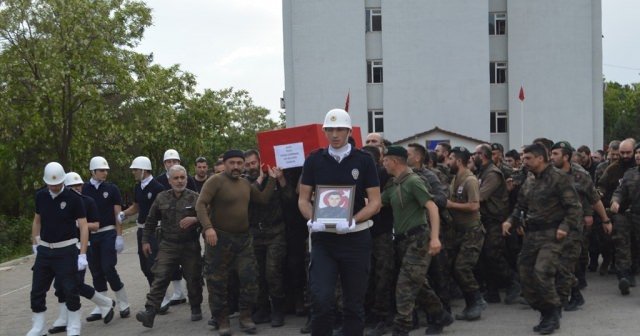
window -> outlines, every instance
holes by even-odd
[[[369,110],[368,113],[368,133],[384,133],[383,111],[381,110]]]
[[[367,61],[367,83],[383,83],[383,73],[382,60],[371,60]]]
[[[507,81],[507,63],[505,62],[491,62],[490,65],[490,82],[491,84],[495,84],[506,83]]]
[[[494,134],[495,133],[507,133],[507,128],[508,122],[507,111],[492,111],[490,114],[490,133]]]
[[[382,29],[382,20],[381,9],[379,8],[369,8],[365,10],[366,16],[366,31],[368,32],[377,31],[381,31]]]
[[[506,13],[502,12],[496,13],[489,13],[489,35],[506,35]]]

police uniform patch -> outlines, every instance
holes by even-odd
[[[65,208],[67,204],[67,203],[63,201],[63,202],[60,203],[60,208],[61,210],[65,209]]]
[[[103,198],[106,198],[104,199],[108,198],[109,194],[108,192],[103,192]]]
[[[357,180],[359,175],[359,170],[356,168],[354,168],[351,172],[351,174],[354,180]]]
[[[152,194],[150,191],[147,195],[148,199],[151,199],[152,198]]]

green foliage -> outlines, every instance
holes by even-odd
[[[0,214],[0,263],[22,255],[28,254],[31,249],[31,220],[24,218],[17,218],[2,216]]]
[[[605,140],[606,144],[612,140],[621,140],[629,137],[633,137],[637,139],[640,137],[640,83],[636,83],[628,85],[624,85],[614,82],[607,82],[605,87],[604,96],[604,130]]]

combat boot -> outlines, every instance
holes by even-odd
[[[366,336],[381,336],[387,333],[388,329],[388,327],[387,322],[382,319],[380,319],[373,329],[369,330],[366,334]]]
[[[584,305],[585,301],[580,291],[577,287],[573,287],[575,288],[572,288],[571,298],[568,303],[564,306],[564,310],[567,311],[575,311],[579,309],[577,308],[583,305]]]
[[[467,313],[470,306],[472,305],[471,300],[472,300],[468,293],[464,293],[465,307],[461,313],[457,314],[455,314],[455,319],[458,320],[466,320],[467,318]]]
[[[280,299],[274,298],[270,301],[272,301],[271,316],[271,327],[280,327],[284,325],[284,298]]]
[[[618,287],[622,295],[628,295],[630,292],[630,283],[626,276],[624,275],[622,276],[621,276],[619,280]]]
[[[251,311],[248,309],[242,309],[240,312],[239,321],[239,325],[241,330],[246,333],[249,334],[255,334],[257,330],[256,331],[256,326],[252,319],[251,315]]]
[[[303,334],[307,334],[311,333],[312,328],[311,321],[311,316],[312,315],[308,314],[306,323],[305,324],[300,330],[300,333]]]
[[[268,308],[261,305],[252,315],[253,322],[256,324],[262,324],[271,322],[271,318],[270,316],[269,309]]]
[[[191,321],[199,321],[203,319],[201,308],[198,304],[197,306],[192,306],[191,309]]]
[[[544,317],[539,326],[537,332],[543,335],[548,335],[553,333],[557,329],[559,329],[559,308],[554,308],[545,311]]]
[[[222,313],[224,314],[219,314],[216,318],[218,326],[217,328],[219,336],[232,336],[228,314]]]
[[[150,306],[146,306],[144,311],[139,311],[136,315],[136,320],[142,323],[143,326],[148,328],[152,328],[154,324],[154,320],[156,315],[156,310],[154,307]]]
[[[430,323],[425,331],[425,335],[433,335],[442,334],[444,327],[451,325],[454,321],[454,320],[450,313],[443,309],[441,313],[438,316],[434,316],[432,323]]]

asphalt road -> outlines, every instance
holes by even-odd
[[[167,315],[157,317],[153,329],[144,328],[135,319],[135,313],[143,308],[148,285],[139,268],[135,242],[135,231],[127,230],[125,234],[125,251],[119,257],[118,270],[126,286],[133,315],[126,319],[121,319],[117,313],[112,322],[106,326],[101,322],[83,323],[83,334],[108,336],[141,335],[216,335],[215,331],[206,324],[209,314],[205,293],[205,303],[202,308],[205,317],[202,321],[194,322],[189,321],[190,311],[188,304],[172,307]],[[632,288],[632,294],[623,298],[618,291],[615,275],[600,276],[595,273],[588,273],[589,286],[583,292],[587,302],[578,312],[565,312],[558,335],[575,335],[579,336],[598,335],[640,335],[640,287]],[[31,312],[29,306],[29,294],[31,286],[31,267],[33,263],[33,257],[26,257],[0,265],[0,335],[24,335],[31,328]],[[483,313],[481,320],[473,322],[457,321],[445,330],[444,335],[534,335],[530,328],[538,321],[538,313],[523,305],[492,304]],[[272,328],[267,325],[258,325],[258,335],[300,335],[299,330],[306,320],[302,317],[287,316],[286,325],[279,328]],[[57,318],[58,305],[52,290],[48,295],[47,327]],[[82,299],[83,321],[93,307],[92,302]],[[243,334],[238,329],[237,318],[231,320],[235,335]],[[463,306],[463,301],[455,301],[453,307],[454,313],[461,310]],[[412,332],[411,335],[424,335],[424,328]],[[89,272],[86,283],[91,283]],[[110,297],[114,298],[114,292],[109,292]]]

